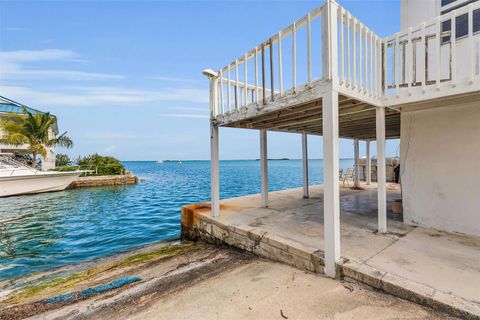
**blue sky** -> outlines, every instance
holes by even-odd
[[[59,118],[60,130],[69,132],[76,145],[66,153],[76,156],[95,152],[112,155],[124,160],[190,159],[209,159],[208,82],[200,72],[205,68],[218,69],[319,5],[319,1],[258,2],[250,1],[47,1],[0,1],[0,94],[35,108],[51,112]],[[399,1],[358,1],[338,1],[343,6],[381,36],[392,34],[399,29]],[[254,159],[259,157],[258,131],[235,129],[221,129],[220,152],[221,159]],[[269,133],[269,157],[299,158],[301,154],[301,137],[295,134]],[[322,142],[320,136],[309,139],[309,153],[312,158],[322,158]],[[353,156],[353,141],[341,140],[340,157]],[[398,155],[398,141],[387,142],[387,155]]]

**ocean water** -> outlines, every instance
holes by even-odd
[[[132,249],[155,242],[180,237],[180,206],[210,200],[210,178],[209,161],[183,161],[182,163],[170,162],[159,164],[155,162],[124,162],[126,168],[136,174],[141,180],[138,185],[78,189],[34,195],[0,198],[0,219],[28,214],[28,218],[7,224],[4,230],[0,230],[0,280],[23,276],[34,272],[86,261]],[[220,178],[221,198],[227,198],[260,192],[260,161],[239,160],[237,161],[220,161]],[[269,165],[269,190],[272,191],[302,186],[302,160],[270,160]],[[318,184],[323,182],[323,173],[322,160],[310,160],[309,165],[310,184]],[[353,159],[340,160],[340,167],[345,169],[353,165]],[[11,243],[10,247],[14,249],[14,256],[6,255],[7,241]]]

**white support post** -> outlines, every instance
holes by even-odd
[[[378,233],[385,233],[387,230],[386,201],[386,172],[385,149],[385,111],[384,107],[377,107],[376,112],[376,128],[377,150],[377,175],[378,209]]]
[[[354,188],[359,188],[360,186],[360,175],[359,156],[359,140],[360,139],[356,138],[354,140],[354,165],[355,169],[354,182]]]
[[[307,137],[307,133],[303,131],[302,136],[302,154],[303,174],[303,198],[307,199],[308,197],[309,199],[309,185],[308,164],[308,156]]]
[[[220,212],[219,195],[219,140],[218,138],[219,128],[211,123],[211,135],[210,139],[211,143],[211,213],[212,217],[218,217]]]
[[[336,264],[340,257],[340,219],[339,186],[338,178],[339,168],[339,147],[338,98],[338,92],[333,90],[322,97],[323,123],[323,128],[324,186],[324,230],[325,252],[325,274],[330,277],[336,277]]]
[[[368,139],[366,142],[366,184],[369,185],[371,184],[371,161],[370,146],[370,142]]]
[[[214,121],[218,113],[219,106],[217,101],[218,75],[217,73],[210,69],[206,69],[202,73],[209,78],[210,84],[209,88],[210,90],[210,145],[211,157],[210,161],[211,181],[211,217],[218,217],[220,212],[219,193],[219,138],[218,140],[219,128],[215,125]]]
[[[261,205],[264,207],[268,207],[268,163],[267,140],[267,130],[260,130],[260,151],[261,173]]]

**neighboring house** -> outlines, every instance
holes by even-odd
[[[8,116],[14,114],[24,114],[23,109],[26,108],[29,112],[36,113],[44,113],[34,109],[23,105],[19,103],[4,97],[0,96],[0,119]],[[0,153],[12,153],[17,155],[30,154],[30,152],[27,145],[14,146],[12,145],[7,145],[0,143]],[[55,159],[56,155],[54,146],[47,148],[47,155],[44,159],[42,156],[41,166],[42,164],[42,170],[47,170],[55,168]],[[55,125],[51,126],[49,130],[50,138],[54,138],[58,133],[58,126],[56,121]],[[0,136],[2,133],[0,127]]]
[[[385,139],[401,139],[401,178],[405,222],[450,231],[480,235],[480,173],[480,0],[401,0],[401,32],[382,38],[334,1],[329,0],[321,6],[238,57],[216,72],[209,69],[203,73],[210,78],[212,216],[219,216],[219,152],[218,148],[219,126],[260,130],[260,150],[262,205],[268,207],[267,131],[277,131],[303,134],[304,197],[308,197],[307,134],[323,135],[324,182],[325,274],[335,276],[335,263],[340,259],[339,244],[340,240],[339,161],[338,146],[339,138],[354,139],[357,166],[359,140],[370,141],[377,141],[378,232],[387,232]],[[367,152],[367,167],[371,163]]]

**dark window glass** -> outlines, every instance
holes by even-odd
[[[463,37],[468,35],[468,13],[461,15],[456,17],[455,21],[456,29],[456,39]],[[474,11],[473,19],[474,23],[473,28],[475,32],[480,30],[480,8]],[[442,22],[441,31],[444,32],[452,30],[451,19],[446,21]],[[446,35],[441,37],[442,44],[450,41],[451,37],[450,35]]]
[[[441,0],[441,6],[445,6],[456,1],[457,0]]]
[[[480,30],[480,9],[477,9],[473,11],[473,32],[479,32]]]
[[[461,15],[456,17],[456,37],[457,39],[464,36],[468,35],[468,13]]]
[[[447,21],[442,22],[442,28],[441,30],[442,32],[451,31],[451,20],[447,20]],[[450,35],[446,35],[448,36],[442,36],[441,40],[443,45],[443,43],[448,43],[450,40]]]

